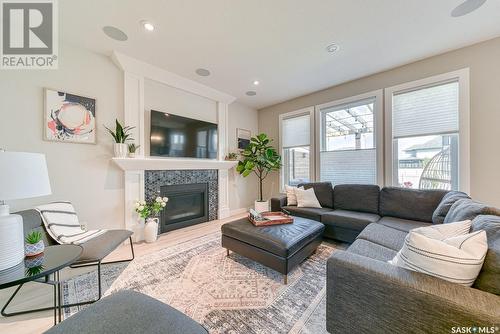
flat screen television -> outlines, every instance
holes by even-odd
[[[150,156],[171,157],[201,158],[212,159],[217,159],[217,149],[218,143],[217,124],[170,114],[163,112],[151,110],[150,147]]]

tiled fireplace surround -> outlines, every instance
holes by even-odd
[[[145,200],[149,201],[160,195],[160,189],[162,186],[196,184],[204,183],[208,184],[208,217],[209,221],[218,219],[218,170],[150,170],[145,171],[144,180]]]

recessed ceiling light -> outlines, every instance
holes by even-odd
[[[154,31],[155,27],[154,26],[151,22],[143,20],[142,22],[141,20],[141,24],[145,30],[150,31]]]
[[[462,3],[462,4],[458,5],[455,9],[452,10],[451,15],[453,17],[458,17],[466,15],[476,10],[483,5],[486,1],[487,0],[467,0]]]
[[[258,94],[254,91],[247,91],[246,94],[248,96],[255,96]]]
[[[340,48],[341,47],[337,44],[333,43],[331,44],[326,47],[326,51],[332,53],[337,52]]]
[[[205,77],[210,75],[211,74],[209,70],[202,68],[200,68],[195,71],[199,76],[203,76]]]
[[[102,28],[103,32],[110,38],[119,41],[126,41],[128,38],[128,36],[121,30],[113,26],[106,26]]]
[[[253,80],[253,85],[257,85],[256,86],[260,84],[261,83],[257,80],[255,80],[254,82]]]

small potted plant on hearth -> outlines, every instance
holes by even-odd
[[[139,149],[140,145],[136,145],[135,143],[129,143],[128,146],[129,158],[135,158],[136,156],[136,151]]]
[[[40,254],[44,252],[44,243],[42,237],[42,233],[39,231],[33,230],[27,234],[25,238],[25,256],[30,257],[32,257]]]
[[[117,119],[115,121],[115,132],[108,127],[104,126],[107,131],[108,131],[115,141],[114,146],[114,156],[117,158],[126,158],[128,152],[128,145],[125,143],[129,140],[132,140],[130,131],[135,128],[128,126],[123,127]]]
[[[239,161],[236,170],[239,173],[244,177],[250,176],[252,172],[256,175],[259,181],[259,199],[255,201],[255,210],[258,212],[262,212],[269,211],[269,201],[263,201],[263,180],[267,177],[270,172],[279,170],[281,167],[281,156],[276,152],[275,148],[270,145],[272,140],[265,134],[263,133],[251,138],[250,142],[246,149],[241,154],[244,159]]]
[[[156,199],[150,202],[142,201],[137,201],[135,204],[135,211],[139,214],[140,218],[145,220],[144,234],[144,238],[146,242],[151,243],[156,241],[158,233],[159,218],[156,217],[166,206],[168,199],[167,197],[157,197]]]

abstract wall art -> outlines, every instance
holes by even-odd
[[[45,139],[51,141],[96,144],[96,99],[85,97],[51,89],[45,89],[45,106],[44,125]]]

